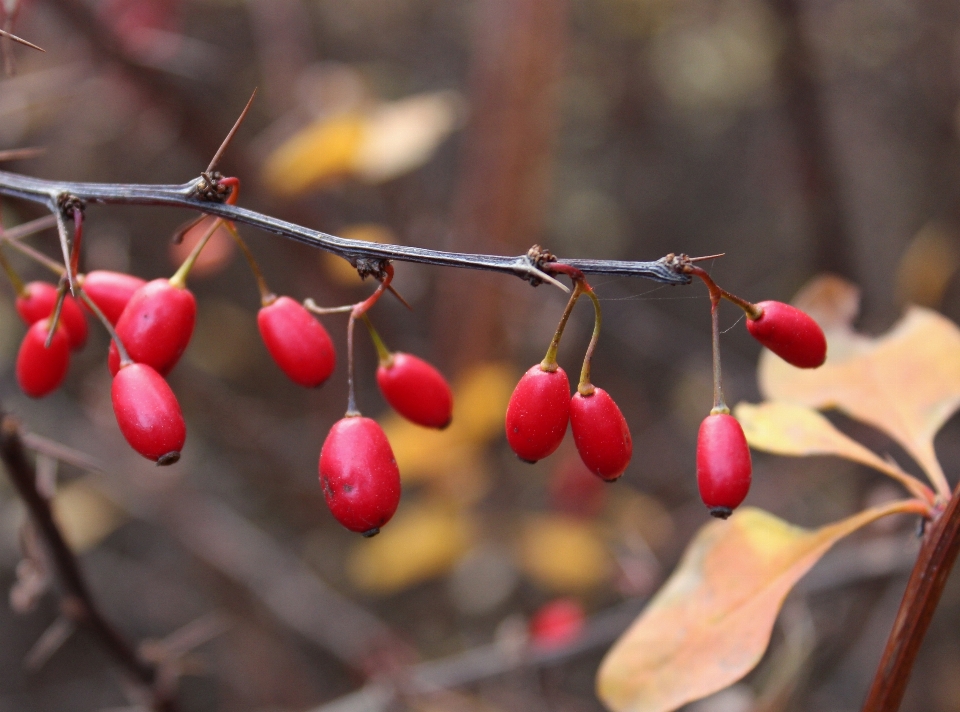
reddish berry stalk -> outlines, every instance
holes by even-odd
[[[765,301],[754,305],[761,313],[757,318],[750,318],[748,313],[747,328],[751,335],[763,345],[789,363],[799,368],[816,368],[823,364],[826,358],[827,346],[825,335],[820,327],[809,315],[793,306],[777,301]]]
[[[713,516],[725,519],[743,502],[750,488],[752,473],[752,462],[747,442],[741,426],[734,417],[726,413],[715,413],[706,417],[700,426],[697,449],[697,478],[701,498]]]
[[[186,436],[186,428],[179,404],[173,392],[162,376],[150,366],[145,364],[129,364],[122,367],[113,379],[112,390],[112,403],[119,427],[126,440],[138,453],[160,465],[169,465],[179,460]]]
[[[382,429],[374,420],[357,415],[343,418],[332,427],[322,447],[319,462],[319,478],[326,502],[332,514],[346,528],[372,537],[391,519],[399,503],[401,487],[399,470],[390,445]]]
[[[35,281],[24,286],[24,290],[16,299],[15,304],[17,311],[21,318],[28,326],[51,316],[55,309],[58,297],[58,290],[56,286],[47,282]],[[68,335],[71,350],[78,350],[85,345],[88,334],[88,325],[79,304],[73,297],[67,294],[64,299],[60,315],[60,320]]]
[[[272,358],[288,377],[297,384],[307,387],[316,387],[325,382],[334,371],[336,360],[335,350],[331,339],[325,328],[300,304],[289,297],[283,296],[262,307],[258,314],[258,325],[261,336]]]
[[[25,394],[34,398],[40,398],[52,392],[62,383],[68,369],[70,346],[69,337],[62,325],[54,330],[49,348],[45,345],[49,335],[49,319],[42,319],[33,323],[26,333],[19,349],[16,364],[16,375],[18,383]]]
[[[95,270],[79,277],[81,287],[102,312],[107,319],[112,325],[116,324],[127,304],[135,293],[146,284],[145,280],[135,276],[117,272],[102,270]]]

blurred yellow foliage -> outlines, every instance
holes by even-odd
[[[322,117],[288,139],[271,153],[264,164],[264,184],[276,195],[292,197],[329,182],[349,176],[371,183],[378,183],[393,179],[418,167],[428,160],[443,140],[456,128],[461,112],[459,96],[452,92],[444,91],[416,95],[392,102],[383,102],[364,113],[351,112]]]
[[[429,502],[404,506],[384,530],[371,540],[358,541],[350,553],[347,565],[348,575],[353,585],[360,589],[379,594],[390,594],[425,580],[447,573],[469,548],[473,540],[473,527],[468,517],[461,511],[437,502]]]
[[[94,547],[125,521],[126,515],[121,509],[98,490],[80,480],[59,488],[52,504],[54,516],[68,544],[73,551],[81,553]]]
[[[600,532],[592,522],[574,516],[559,514],[533,514],[526,516],[521,526],[517,550],[520,566],[529,577],[544,588],[557,593],[584,592],[608,581],[612,573],[612,562]]]

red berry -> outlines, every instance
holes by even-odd
[[[712,414],[705,418],[699,429],[697,451],[697,473],[700,496],[712,515],[726,519],[745,498],[751,483],[752,466],[750,453],[742,427],[734,417],[728,414]]]
[[[342,418],[332,427],[322,447],[319,462],[319,476],[326,503],[337,520],[348,529],[372,537],[392,517],[399,503],[401,487],[399,470],[388,440],[382,429],[374,420],[360,416]]]
[[[179,404],[173,392],[163,377],[149,365],[135,363],[123,367],[114,377],[112,387],[112,403],[119,427],[126,440],[138,453],[160,465],[172,464],[178,460],[186,438],[186,428]]]
[[[55,330],[49,349],[44,346],[49,332],[49,319],[42,319],[33,323],[27,332],[19,350],[16,363],[16,374],[19,385],[25,394],[34,398],[45,396],[57,388],[65,377],[69,364],[70,343],[66,329],[61,326]]]
[[[191,338],[196,316],[196,302],[191,292],[185,288],[173,286],[167,279],[157,279],[147,283],[133,294],[117,322],[116,331],[133,361],[150,365],[163,377],[175,366]],[[119,356],[116,351],[116,346],[112,344],[108,362],[111,373],[116,375],[119,368]]]
[[[88,273],[82,277],[81,287],[87,295],[97,306],[112,325],[116,325],[119,318],[133,294],[146,284],[145,280],[135,276],[117,272],[102,270],[97,270]]]
[[[570,404],[570,419],[572,432],[577,449],[584,463],[593,473],[606,480],[611,481],[620,477],[629,463],[632,455],[632,439],[626,422],[619,408],[607,392],[600,388],[595,388],[593,394],[585,396],[578,392],[572,398]]]
[[[585,613],[579,602],[571,598],[560,598],[547,603],[538,610],[531,619],[529,625],[530,636],[533,643],[542,648],[554,649],[563,647],[572,642],[581,634],[585,623]]]
[[[29,326],[40,320],[51,316],[56,306],[58,290],[56,286],[47,282],[36,281],[25,285],[28,295],[17,297],[15,305],[18,312],[25,323]],[[86,341],[88,333],[88,326],[82,310],[77,302],[71,295],[67,294],[62,307],[60,317],[62,324],[65,328],[69,337],[70,349],[75,350],[82,348]]]
[[[559,447],[568,425],[570,406],[570,393],[569,382],[563,369],[558,367],[555,371],[544,371],[538,363],[529,369],[520,380],[511,397],[507,408],[505,428],[509,444],[520,459],[532,463],[550,455]]]
[[[442,429],[447,427],[451,422],[453,405],[451,389],[442,374],[429,363],[413,355],[397,352],[392,355],[389,365],[379,365],[377,372],[377,382],[385,400],[403,417],[421,426]]]
[[[823,364],[826,358],[827,345],[825,336],[821,328],[809,315],[790,305],[775,301],[764,301],[755,305],[763,310],[762,316],[755,320],[747,318],[747,327],[751,335],[763,345],[792,365],[801,368],[816,368]]]
[[[296,383],[306,387],[316,387],[325,382],[335,370],[336,357],[333,344],[324,326],[300,304],[291,298],[284,296],[276,299],[272,304],[262,307],[258,314],[258,325],[263,340],[272,358],[288,377]]]

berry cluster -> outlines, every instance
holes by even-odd
[[[106,360],[112,377],[112,402],[119,429],[134,450],[162,466],[178,461],[187,434],[179,402],[165,379],[188,346],[196,320],[196,300],[185,283],[203,247],[218,228],[225,226],[246,257],[260,288],[261,307],[256,320],[269,355],[292,382],[305,387],[318,387],[328,380],[336,368],[334,345],[326,329],[311,313],[350,312],[347,332],[349,400],[346,416],[331,428],[320,453],[319,473],[322,490],[331,512],[346,528],[371,536],[393,516],[400,498],[400,473],[382,427],[356,410],[353,387],[353,330],[356,319],[364,319],[379,355],[376,379],[385,400],[403,417],[424,427],[445,428],[452,419],[453,395],[444,377],[430,363],[410,354],[388,351],[366,314],[390,286],[394,270],[388,263],[382,267],[381,284],[373,295],[361,303],[327,310],[271,293],[256,262],[231,222],[215,219],[173,277],[146,282],[131,275],[105,271],[77,274],[76,269],[82,211],[74,211],[75,233],[69,269],[15,241],[9,243],[62,275],[59,285],[37,281],[24,285],[0,252],[0,263],[17,291],[16,309],[29,328],[18,353],[16,372],[21,389],[29,396],[40,398],[56,390],[67,373],[70,351],[81,348],[87,340],[87,325],[81,303],[100,320],[112,338]],[[240,182],[230,177],[219,181],[231,189],[226,202],[235,202]]]
[[[599,301],[581,272],[565,265],[555,263],[548,265],[553,272],[568,274],[574,281],[574,289],[543,362],[530,368],[520,380],[509,401],[505,423],[506,434],[510,446],[521,460],[532,463],[549,456],[560,446],[569,422],[580,457],[589,470],[606,481],[614,481],[624,473],[632,455],[632,441],[628,426],[619,408],[607,392],[590,383],[590,361],[599,336],[601,317]],[[568,377],[557,363],[556,354],[565,325],[575,303],[582,294],[588,294],[596,308],[594,332],[586,353],[577,390],[571,398]]]
[[[700,426],[697,443],[697,480],[701,498],[713,516],[726,519],[747,497],[752,477],[752,464],[748,445],[742,428],[737,420],[730,415],[722,394],[718,312],[720,301],[724,298],[745,310],[748,332],[763,345],[792,365],[801,368],[817,368],[825,362],[827,347],[825,335],[817,323],[803,311],[781,302],[769,301],[752,304],[720,288],[706,272],[692,264],[694,260],[681,256],[678,260],[679,269],[702,279],[708,288],[711,300],[714,391],[714,406]]]

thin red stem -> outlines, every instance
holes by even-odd
[[[348,403],[346,417],[355,417],[361,415],[356,406],[354,379],[354,326],[357,319],[363,317],[366,313],[381,297],[389,287],[394,275],[394,268],[388,263],[384,269],[384,277],[380,284],[373,294],[365,300],[354,305],[350,313],[347,328],[348,376]]]

